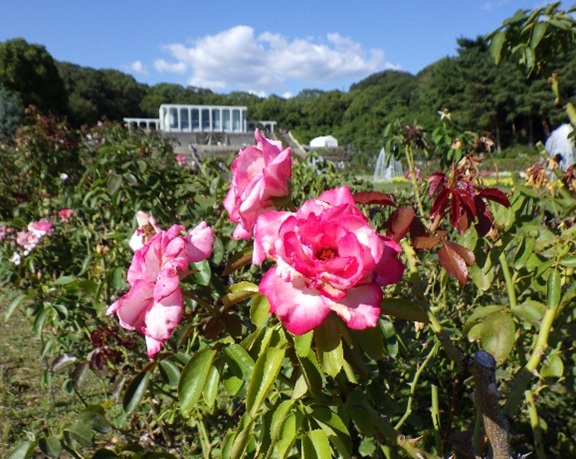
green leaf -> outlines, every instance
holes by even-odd
[[[491,56],[494,60],[497,65],[501,62],[502,54],[502,49],[506,39],[505,32],[499,31],[492,35],[490,43],[489,50]]]
[[[533,26],[530,42],[530,47],[535,49],[539,44],[546,32],[548,25],[546,22],[538,22]]]
[[[547,304],[548,308],[553,309],[557,307],[560,303],[561,297],[561,276],[558,269],[553,269],[548,279],[547,286]]]
[[[122,177],[114,173],[111,173],[108,177],[107,181],[107,185],[108,193],[111,195],[115,194],[120,188],[123,182]]]
[[[33,453],[36,446],[36,442],[30,441],[21,442],[13,449],[10,452],[6,457],[6,459],[27,459],[31,458]]]
[[[124,394],[122,402],[124,410],[128,413],[132,413],[140,403],[145,394],[148,387],[150,377],[150,373],[146,367],[130,381]]]
[[[226,308],[230,307],[244,300],[253,296],[258,293],[258,285],[250,282],[241,282],[231,286],[229,293],[222,297],[222,302]]]
[[[566,267],[571,268],[575,268],[576,266],[576,255],[572,255],[572,256],[567,257],[560,261],[560,265]]]
[[[164,382],[168,385],[175,388],[178,384],[181,375],[178,366],[169,360],[162,360],[159,364],[159,371],[161,376]]]
[[[46,456],[58,458],[62,452],[62,445],[59,439],[53,436],[43,438],[39,439],[38,444],[40,449]]]
[[[383,357],[385,348],[384,347],[384,342],[381,327],[377,326],[364,329],[365,330],[351,330],[350,332],[358,342],[366,355],[374,360],[378,360]]]
[[[296,439],[296,436],[302,423],[302,414],[292,412],[287,415],[282,424],[281,429],[276,440],[271,445],[273,448],[273,453],[271,457],[281,459],[288,457],[290,450]]]
[[[302,440],[302,459],[331,459],[332,455],[330,445],[326,433],[320,429],[305,432],[305,434]]]
[[[382,313],[406,320],[422,322],[427,323],[428,321],[427,315],[424,309],[416,303],[400,298],[386,298],[381,303],[381,309]]]
[[[245,381],[249,381],[254,369],[255,363],[249,353],[242,347],[233,343],[227,346],[224,351],[228,365],[232,372],[238,377]]]
[[[239,459],[243,456],[253,430],[253,420],[245,413],[241,419],[233,441],[231,450],[230,455],[230,459]]]
[[[474,310],[472,314],[466,321],[465,325],[463,329],[463,334],[466,334],[472,327],[478,323],[482,322],[486,317],[492,314],[501,312],[506,310],[506,307],[499,305],[490,305],[488,306],[484,306],[478,307]]]
[[[285,349],[281,348],[267,348],[258,358],[254,367],[251,380],[248,389],[246,399],[246,406],[250,416],[254,418],[271,389],[279,373],[285,353]]]
[[[302,335],[294,335],[294,346],[297,356],[307,356],[310,352],[313,335],[312,331],[309,332]]]
[[[211,270],[210,265],[207,259],[192,264],[192,265],[196,271],[192,276],[195,282],[199,285],[203,286],[207,286],[210,284],[211,274]]]
[[[53,285],[57,286],[62,285],[66,285],[71,283],[75,281],[77,279],[73,276],[66,276],[62,275],[53,282]]]
[[[317,398],[321,396],[323,384],[323,377],[322,372],[314,351],[310,350],[308,356],[297,356],[298,360],[300,364],[302,373],[306,381],[309,390],[313,397]]]
[[[539,372],[540,376],[545,379],[548,378],[561,378],[564,372],[564,365],[562,360],[558,351],[554,351],[546,357]]]
[[[481,348],[490,353],[500,365],[506,360],[513,347],[515,339],[515,327],[513,319],[507,310],[502,310],[485,316],[477,321],[475,325],[471,327],[468,333],[468,339],[471,341],[480,341]]]
[[[250,318],[253,324],[258,327],[265,323],[266,319],[268,318],[270,306],[268,300],[264,295],[259,294],[254,296],[250,302]]]
[[[312,414],[315,420],[325,433],[330,441],[338,451],[340,457],[344,458],[350,458],[352,454],[352,442],[349,431],[343,421],[338,415],[327,408],[323,407],[316,407]]]
[[[213,407],[218,395],[219,384],[220,380],[220,373],[215,366],[211,366],[209,372],[205,385],[203,393],[205,402],[208,407]]]
[[[182,372],[178,386],[178,396],[183,414],[187,417],[196,405],[206,384],[212,363],[217,351],[207,348],[196,353],[188,362]]]
[[[319,362],[323,370],[330,376],[335,377],[341,370],[343,363],[343,349],[340,332],[336,320],[341,320],[332,315],[327,318],[322,325],[314,330],[314,340],[316,347]]]
[[[546,311],[546,306],[542,303],[532,300],[527,300],[521,304],[511,308],[512,313],[517,317],[521,319],[526,321],[535,323],[542,319]]]
[[[28,294],[22,294],[18,296],[12,301],[8,307],[5,312],[5,320],[8,320],[15,310],[22,304],[24,300],[30,299],[32,296],[31,292]]]

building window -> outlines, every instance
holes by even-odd
[[[227,132],[229,132],[231,130],[231,126],[230,124],[231,120],[230,115],[230,109],[223,109],[222,113],[223,115],[223,130]]]
[[[179,126],[178,119],[178,110],[175,108],[170,108],[168,114],[169,128],[174,130],[178,129],[178,124]]]
[[[201,114],[202,112],[202,131],[209,131],[210,129],[210,110],[208,109],[202,109]]]
[[[200,129],[199,110],[200,109],[194,108],[191,111],[191,120],[192,130],[195,131],[199,131]]]
[[[220,113],[220,109],[212,109],[212,121],[213,131],[221,131]]]
[[[180,111],[180,130],[184,131],[185,129],[186,131],[190,129],[189,110],[186,108],[181,108]]]
[[[240,132],[241,130],[240,121],[241,119],[240,114],[240,110],[236,109],[235,108],[232,112],[232,131],[236,132]]]

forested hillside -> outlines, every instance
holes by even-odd
[[[548,68],[527,78],[526,72],[513,63],[504,61],[497,66],[489,53],[485,40],[480,37],[475,39],[459,38],[457,57],[448,57],[434,63],[416,75],[390,70],[374,74],[352,85],[347,92],[306,89],[288,100],[273,94],[265,98],[247,93],[237,92],[218,94],[208,89],[165,83],[149,86],[138,82],[131,76],[116,70],[86,68],[71,63],[55,61],[42,45],[30,44],[21,38],[0,43],[0,125],[6,134],[23,118],[24,107],[34,104],[42,111],[66,116],[72,126],[94,123],[102,119],[118,121],[127,116],[155,117],[160,103],[247,105],[250,119],[274,119],[280,128],[291,130],[302,144],[316,136],[330,134],[336,137],[341,145],[350,145],[355,154],[372,156],[382,145],[382,132],[389,122],[411,123],[415,120],[426,129],[430,129],[441,110],[449,109],[453,120],[463,128],[479,132],[490,131],[500,150],[517,144],[531,145],[547,136],[551,129],[564,120],[562,107],[556,107],[545,75],[557,72],[561,77],[562,90],[569,98],[576,93],[576,50],[569,50]]]

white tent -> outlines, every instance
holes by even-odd
[[[336,138],[330,135],[325,136],[321,136],[315,138],[310,141],[310,148],[334,148],[338,147],[338,142]]]

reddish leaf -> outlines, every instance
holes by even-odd
[[[438,237],[434,236],[420,236],[412,239],[412,243],[415,249],[419,249],[430,250],[438,244],[442,240]]]
[[[476,203],[478,211],[478,221],[476,225],[476,230],[479,236],[483,237],[492,229],[493,225],[493,216],[491,211],[485,200],[477,196],[476,199]]]
[[[505,193],[504,193],[498,189],[494,188],[486,188],[477,193],[480,197],[494,201],[506,207],[510,207],[510,203]]]
[[[458,253],[445,243],[441,248],[439,252],[439,260],[440,264],[448,273],[454,277],[464,286],[467,282],[467,278],[468,272],[466,264],[463,258]]]
[[[444,173],[440,172],[435,172],[429,176],[428,180],[430,184],[429,189],[429,196],[433,196],[439,187],[441,192],[445,187],[446,183],[448,182],[448,178]]]
[[[449,204],[449,198],[451,193],[450,189],[444,188],[438,195],[432,207],[431,212],[431,216],[433,217],[437,214],[441,213]]]
[[[445,241],[444,244],[449,246],[453,250],[458,253],[460,257],[464,260],[467,265],[470,266],[476,262],[475,257],[473,252],[463,246],[453,242],[449,241]]]
[[[422,222],[419,217],[414,217],[411,223],[409,231],[412,238],[423,236],[427,236],[428,232],[425,226]]]
[[[415,213],[414,208],[401,207],[396,209],[387,221],[387,236],[398,242],[407,234],[414,219]]]
[[[373,191],[366,191],[362,192],[354,193],[353,198],[357,204],[378,204],[388,206],[396,206],[395,202],[392,196],[384,193]]]

